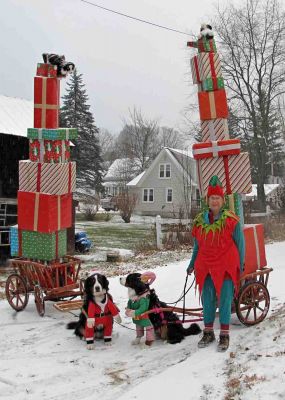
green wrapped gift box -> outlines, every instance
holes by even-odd
[[[219,77],[215,78],[208,78],[202,81],[201,84],[198,85],[198,90],[201,91],[212,91],[222,89],[224,89],[224,80],[222,77]]]
[[[51,261],[57,259],[66,255],[67,251],[67,233],[66,228],[52,233],[42,233],[31,231],[23,230],[19,230],[18,234],[19,244],[19,256],[36,260],[47,261]]]
[[[78,135],[78,130],[75,128],[59,128],[55,129],[37,128],[28,128],[27,131],[27,137],[31,139],[37,139],[58,140],[67,140],[76,139]]]

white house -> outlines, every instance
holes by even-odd
[[[189,217],[192,209],[197,208],[200,198],[196,175],[196,162],[193,158],[191,153],[181,150],[164,147],[151,164],[148,169],[136,177],[126,185],[131,192],[137,196],[137,202],[135,212],[142,215],[160,215],[163,217],[171,217],[176,218],[185,217]]]

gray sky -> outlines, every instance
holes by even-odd
[[[181,112],[186,106],[193,88],[189,73],[189,59],[196,52],[186,48],[186,41],[192,39],[184,35],[160,29],[119,16],[110,13],[84,3],[79,0],[1,0],[0,24],[1,28],[0,41],[1,54],[0,73],[0,94],[33,99],[33,77],[35,73],[36,63],[41,61],[41,55],[44,51],[65,54],[67,60],[73,61],[83,76],[90,102],[97,126],[107,128],[113,133],[118,133],[122,127],[122,120],[128,116],[128,108],[137,106],[147,118],[159,118],[161,125],[179,128],[182,120]],[[214,1],[208,0],[192,1],[188,0],[90,0],[90,1],[109,8],[182,31],[198,33],[201,22],[207,22],[207,18],[212,14]]]

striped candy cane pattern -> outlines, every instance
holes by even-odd
[[[76,162],[54,164],[46,163],[35,163],[28,160],[19,161],[19,191],[35,192],[39,192],[53,194],[64,194],[74,192],[76,187]]]
[[[210,179],[213,175],[217,175],[222,183],[223,187],[227,194],[235,193],[250,193],[252,189],[249,155],[246,153],[241,153],[241,154],[234,156],[217,157],[197,160],[197,165],[199,185],[202,196],[206,196]]]
[[[222,140],[226,140],[230,139],[229,135],[228,124],[227,119],[219,118],[217,119],[201,121],[201,129],[202,141],[205,142]]]
[[[201,53],[193,57],[190,61],[190,65],[191,67],[193,84],[199,84],[209,78],[222,78],[222,74],[221,63],[220,59],[219,54],[215,53]]]

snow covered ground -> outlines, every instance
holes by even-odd
[[[115,324],[113,344],[111,348],[105,348],[101,341],[96,342],[96,348],[92,351],[87,350],[84,342],[77,339],[70,331],[65,329],[65,324],[75,318],[70,314],[63,314],[54,309],[51,302],[46,302],[46,315],[42,318],[38,317],[32,296],[26,309],[20,313],[14,312],[5,300],[0,302],[0,398],[18,400],[28,399],[59,400],[118,399],[122,400],[159,399],[215,400],[246,399],[257,400],[285,399],[285,293],[284,289],[285,275],[285,242],[267,245],[267,253],[268,265],[274,268],[269,280],[269,290],[271,297],[271,308],[267,319],[259,325],[249,328],[240,324],[236,316],[232,317],[231,340],[229,351],[223,354],[217,352],[215,343],[206,349],[197,349],[198,336],[190,336],[178,345],[171,345],[158,341],[150,348],[133,347],[130,343],[135,334],[133,324],[123,313],[127,300],[127,290],[119,284],[118,277],[110,278],[111,293],[122,311],[123,323],[128,329]],[[157,277],[153,285],[162,300],[169,302],[175,301],[183,290],[187,260],[154,269]],[[186,306],[191,307],[198,304],[193,289],[187,295]]]

